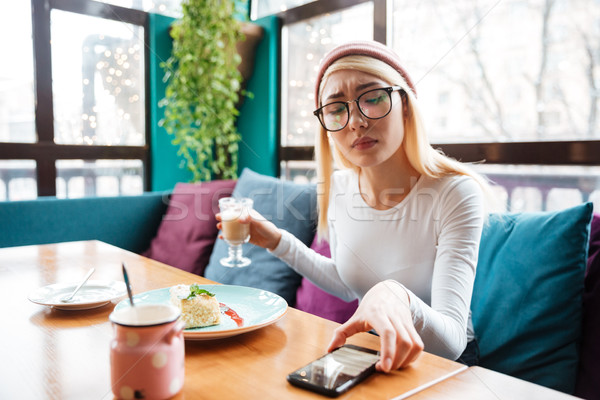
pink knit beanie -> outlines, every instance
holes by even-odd
[[[399,72],[415,95],[416,95],[416,90],[410,77],[401,65],[398,55],[386,46],[378,42],[372,41],[353,41],[341,45],[328,52],[321,61],[317,77],[315,89],[315,102],[317,109],[319,106],[319,88],[322,79],[326,71],[333,62],[343,57],[353,55],[362,55],[375,58],[389,65]]]

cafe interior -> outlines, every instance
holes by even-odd
[[[262,399],[347,398],[370,399],[600,399],[600,69],[600,2],[592,0],[465,0],[454,2],[399,0],[24,0],[5,4],[0,23],[2,60],[0,69],[0,298],[4,304],[0,354],[0,399]],[[250,243],[251,231],[227,224],[227,212],[258,213],[325,259],[333,256],[328,240],[316,234],[320,190],[315,139],[326,128],[315,109],[315,79],[325,55],[337,46],[354,41],[375,41],[395,52],[411,76],[429,144],[438,152],[463,163],[488,180],[495,202],[483,221],[469,312],[480,358],[474,366],[424,349],[411,364],[381,373],[382,336],[370,325],[349,337],[337,357],[327,349],[335,331],[360,311],[358,299],[339,298],[294,269],[272,251]],[[198,326],[197,312],[210,321]],[[348,168],[335,159],[333,169]],[[343,102],[350,116],[352,101]]]

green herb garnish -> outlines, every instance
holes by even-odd
[[[197,295],[205,294],[206,295],[213,297],[216,295],[204,289],[201,289],[197,284],[193,284],[191,285],[190,286],[190,293],[186,299],[187,300],[193,298]]]

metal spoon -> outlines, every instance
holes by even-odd
[[[134,300],[133,302],[132,292],[129,280],[124,262],[122,264],[122,270],[124,278],[124,283],[125,281],[127,291],[131,306],[134,306]]]
[[[83,280],[75,289],[71,294],[62,298],[61,299],[62,302],[68,302],[72,301],[72,300],[75,295],[83,286],[94,272],[96,269],[92,267],[88,272],[84,279]]]

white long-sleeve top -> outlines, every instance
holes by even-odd
[[[483,197],[480,187],[471,177],[453,176],[437,179],[421,176],[403,201],[388,210],[376,210],[367,205],[360,194],[357,174],[350,169],[333,173],[328,216],[329,237],[332,259],[322,256],[310,249],[288,232],[282,231],[281,241],[272,253],[287,263],[295,270],[323,289],[347,301],[361,299],[371,287],[384,280],[392,280],[403,286],[408,294],[413,322],[425,345],[426,351],[451,359],[457,359],[473,336],[470,314],[470,305],[483,221]]]

